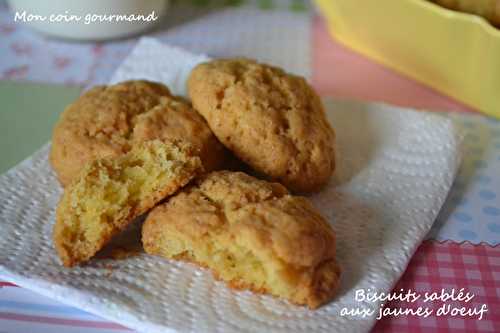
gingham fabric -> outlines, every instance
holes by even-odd
[[[422,294],[435,292],[440,293],[443,289],[449,293],[453,289],[458,291],[462,288],[474,294],[474,298],[469,303],[459,302],[445,302],[449,304],[458,307],[466,306],[470,308],[475,307],[479,309],[485,303],[489,311],[478,321],[479,315],[465,318],[448,315],[440,316],[432,315],[427,318],[412,316],[397,317],[380,321],[373,330],[376,332],[500,332],[500,246],[492,247],[484,244],[476,245],[467,242],[461,243],[449,242],[425,241],[420,247],[412,259],[403,277],[395,287],[395,291],[410,289]],[[394,308],[398,307],[413,308],[429,306],[420,301],[412,303],[406,303],[397,301],[389,302],[386,307]],[[432,307],[436,309],[442,306],[443,302],[433,302]]]

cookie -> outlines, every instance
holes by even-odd
[[[263,181],[240,172],[219,171],[208,174],[197,180],[195,185],[187,187],[168,201],[154,208],[147,217],[142,230],[143,246],[147,253],[174,259],[189,261],[210,269],[216,277],[227,282],[232,288],[247,289],[284,298],[294,303],[315,308],[328,301],[333,297],[339,283],[340,270],[335,260],[335,235],[330,226],[304,197],[293,196],[280,184]]]
[[[203,115],[211,129],[221,142],[239,158],[259,172],[297,192],[307,192],[317,190],[328,181],[335,168],[334,143],[334,132],[326,118],[324,108],[318,96],[303,78],[285,72],[278,68],[244,59],[216,60],[196,66],[191,73],[188,82],[188,89],[194,108]]]
[[[189,103],[171,95],[167,87],[161,84],[145,81],[127,81],[115,85],[93,87],[66,108],[54,130],[50,155],[50,161],[61,183],[66,186],[74,179],[84,165],[88,162],[98,158],[118,156],[129,151],[133,145],[143,140],[177,138],[189,141],[200,151],[200,156],[207,170],[213,170],[219,168],[223,162],[225,154],[224,148],[212,133],[203,118],[191,107]]]
[[[210,171],[218,169],[226,165],[226,161],[230,158],[226,154],[225,148],[214,135],[201,115],[193,109],[189,103],[178,97],[171,98],[162,98],[159,105],[144,113],[137,116],[131,138],[133,143],[137,143],[149,140],[158,139],[162,140],[173,139],[180,139],[189,141],[198,151],[205,170]]]
[[[108,157],[91,161],[82,170],[76,179],[65,190],[57,209],[53,236],[55,247],[60,258],[65,266],[73,266],[88,260],[139,215],[143,214],[161,200],[177,191],[203,170],[201,161],[192,145],[178,140],[154,140],[135,145],[128,153],[115,157]]]
[[[444,7],[454,10],[477,15],[483,17],[489,21],[495,26],[500,27],[500,0],[431,0],[434,2]]]

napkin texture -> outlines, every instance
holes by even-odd
[[[309,198],[336,230],[338,258],[343,270],[340,290],[332,302],[314,311],[269,296],[259,295],[246,291],[234,291],[214,279],[209,272],[187,263],[166,260],[143,254],[119,260],[98,259],[84,266],[71,269],[62,267],[56,255],[51,238],[56,206],[62,191],[48,162],[49,144],[0,178],[0,276],[22,286],[138,330],[146,332],[194,331],[287,332],[368,332],[374,323],[376,315],[366,318],[339,316],[342,307],[377,308],[381,304],[357,303],[354,298],[355,290],[363,288],[388,293],[404,271],[413,253],[432,225],[448,193],[460,161],[459,145],[460,138],[450,120],[437,115],[381,104],[368,104],[327,99],[325,103],[329,119],[336,131],[338,168],[328,187]],[[174,94],[185,94],[186,75],[195,64],[208,58],[161,44],[150,38],[141,41],[112,78],[111,82],[139,78],[160,81],[168,85]]]

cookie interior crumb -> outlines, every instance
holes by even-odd
[[[117,158],[106,158],[93,161],[86,166],[76,181],[66,190],[58,207],[54,236],[56,248],[64,264],[70,266],[89,259],[109,241],[111,237],[121,230],[135,217],[144,212],[166,196],[171,194],[191,180],[202,167],[200,159],[194,155],[191,146],[177,141],[161,142],[156,140],[146,142],[135,147],[128,153]]]
[[[254,254],[252,248],[235,243],[220,243],[218,237],[214,234],[205,238],[195,245],[186,242],[179,239],[167,237],[160,246],[161,250],[160,256],[197,263],[210,269],[218,279],[229,282],[230,286],[237,289],[250,289],[256,292],[269,294],[287,299],[299,305],[305,304],[312,308],[316,308],[328,300],[333,291],[335,291],[338,280],[339,269],[335,260],[326,261],[319,265],[315,275],[325,287],[323,291],[319,290],[317,295],[311,294],[315,291],[302,289],[300,285],[303,273],[311,268],[292,267],[287,263],[277,258],[271,261],[264,261]],[[311,284],[316,283],[311,280]],[[310,288],[315,288],[312,284]]]
[[[244,288],[285,298],[296,304],[306,304],[313,309],[331,299],[338,285],[340,271],[335,259],[335,237],[332,229],[305,198],[292,196],[279,184],[261,181],[242,173],[219,172],[208,175],[200,186],[185,190],[151,212],[143,227],[143,244],[147,253],[160,255],[169,258],[190,261],[211,269],[218,278],[228,282],[234,288]]]
[[[199,155],[206,170],[215,170],[222,167],[227,153],[211,131],[202,116],[196,112],[188,101],[172,95],[167,87],[160,83],[138,80],[133,80],[107,86],[96,86],[86,92],[66,108],[54,128],[49,160],[62,186],[67,186],[79,173],[85,164],[95,159],[107,157],[116,157],[127,152],[138,143],[151,140],[181,139],[187,141],[199,150]]]

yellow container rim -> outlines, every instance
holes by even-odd
[[[500,83],[500,29],[481,16],[446,8],[429,0],[390,0],[380,1],[381,5],[386,3],[388,9],[381,9],[376,1],[368,1],[366,8],[374,9],[374,16],[362,8],[363,0],[319,0],[315,1],[329,26],[329,32],[341,42],[381,64],[428,86],[445,95],[455,99],[477,111],[490,116],[500,118],[500,102],[497,88]],[[417,35],[414,40],[404,41],[401,34],[393,35],[386,30],[391,28],[390,20],[385,21],[378,30],[376,20],[386,19],[391,8],[395,8],[393,13],[408,20],[414,12],[421,23],[428,21],[436,31],[436,36],[429,36],[428,44],[424,35]],[[452,37],[455,30],[461,33],[471,31],[465,36],[467,41],[474,41],[474,48],[460,54],[454,55],[461,47],[460,39],[440,40]],[[371,29],[359,34],[355,27],[365,23],[365,18]],[[407,48],[413,51],[408,58],[402,50],[404,43],[408,43]],[[424,56],[425,66],[420,64],[417,58],[421,51]],[[394,20],[402,25],[402,29],[409,29],[405,21],[397,20],[399,16]],[[473,59],[485,55],[484,62]],[[425,49],[425,45],[433,45],[434,50]],[[433,73],[429,74],[426,68],[432,68]],[[385,49],[378,46],[385,45]],[[450,57],[455,57],[449,62]],[[486,74],[482,76],[476,73]]]
[[[421,7],[433,12],[446,18],[446,19],[459,21],[464,22],[467,24],[472,24],[479,25],[484,32],[496,38],[500,38],[500,28],[497,28],[491,24],[491,23],[481,16],[474,14],[462,12],[446,8],[430,1],[426,0],[405,0],[410,1]]]

